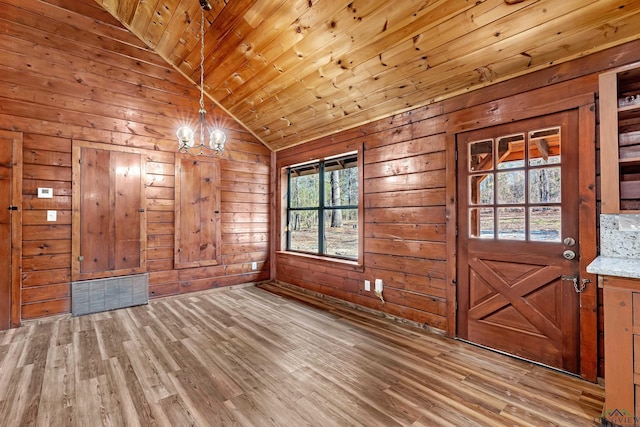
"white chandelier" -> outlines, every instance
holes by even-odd
[[[179,145],[178,150],[180,153],[184,153],[211,157],[224,154],[226,135],[223,130],[216,128],[208,132],[208,144],[205,140],[205,128],[207,128],[206,117],[206,111],[204,107],[204,21],[204,11],[211,11],[211,6],[208,0],[199,0],[201,8],[201,20],[200,35],[201,43],[200,52],[201,56],[200,67],[200,101],[199,120],[195,131],[188,126],[183,126],[178,129],[176,133]],[[199,134],[199,139],[197,145],[195,138],[197,130]]]

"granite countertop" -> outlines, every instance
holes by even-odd
[[[600,275],[614,276],[630,278],[640,278],[640,259],[632,258],[609,257],[603,256],[599,256],[586,267],[587,272]]]

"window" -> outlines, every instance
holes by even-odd
[[[340,156],[290,167],[287,170],[287,207],[286,250],[349,259],[358,259],[359,251],[359,220],[358,216],[359,186],[358,159],[357,153],[351,153]]]
[[[536,130],[484,140],[471,142],[468,147],[469,195],[469,221],[469,237],[474,238],[550,242],[559,242],[561,237],[562,221],[561,202],[561,168],[562,164],[560,128]]]

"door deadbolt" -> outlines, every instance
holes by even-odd
[[[574,246],[576,242],[574,238],[570,237],[566,237],[563,241],[563,243],[567,246]]]
[[[563,257],[568,260],[573,260],[576,256],[575,252],[571,250],[565,250],[563,253]]]

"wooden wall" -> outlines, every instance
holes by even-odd
[[[561,106],[597,97],[597,75],[601,70],[640,60],[640,43],[634,42],[606,51],[425,107],[401,114],[309,143],[277,152],[276,168],[315,158],[319,150],[334,147],[336,152],[353,150],[354,145],[364,144],[364,178],[365,216],[364,265],[360,269],[338,263],[315,260],[282,252],[276,252],[276,276],[278,280],[415,321],[435,328],[452,331],[446,317],[447,311],[456,310],[446,292],[448,272],[455,272],[455,236],[447,233],[447,181],[446,156],[450,153],[445,144],[456,132],[514,120],[535,110],[541,104]],[[371,292],[363,291],[363,281],[383,278],[385,305]],[[601,307],[598,330],[602,337]],[[595,246],[597,241],[586,243]]]
[[[382,308],[389,313],[440,328],[445,329],[445,252],[445,137],[443,133],[442,116],[432,117],[435,111],[442,112],[440,107],[424,108],[329,138],[323,139],[277,153],[277,168],[318,157],[318,151],[334,145],[334,154],[349,151],[364,143],[364,249],[365,255],[364,272],[361,268],[282,253],[277,254],[277,279],[369,307]],[[373,292],[363,292],[363,281],[367,279],[373,282],[376,277],[384,280],[384,306]]]
[[[269,278],[268,243],[270,152],[231,118],[207,102],[208,115],[227,128],[227,150],[221,161],[222,264],[214,267],[177,270],[173,269],[175,130],[186,121],[197,116],[199,91],[91,0],[0,0],[0,128],[24,133],[23,201],[22,318],[28,319],[70,311],[71,223],[72,190],[71,152],[74,141],[80,140],[143,148],[149,161],[146,173],[148,270],[152,297],[261,280]],[[36,198],[37,187],[53,187],[53,199]],[[46,222],[46,210],[57,210],[57,222]],[[258,270],[251,271],[252,261],[258,262]]]

